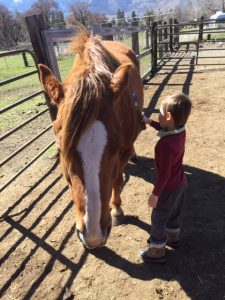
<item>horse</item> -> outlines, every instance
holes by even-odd
[[[120,224],[124,213],[121,207],[121,189],[123,182],[123,170],[134,150],[133,145],[138,135],[144,127],[142,119],[143,95],[143,86],[140,74],[139,63],[133,51],[124,44],[116,41],[108,41],[90,35],[86,30],[82,29],[73,39],[70,49],[75,55],[73,66],[64,82],[59,82],[48,67],[42,64],[38,64],[40,80],[45,91],[57,107],[57,116],[53,124],[60,155],[60,162],[62,171],[70,187],[75,207],[76,230],[79,238],[87,249],[103,246],[106,244],[112,225]]]

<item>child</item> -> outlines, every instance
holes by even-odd
[[[140,253],[144,262],[156,262],[160,263],[165,261],[166,244],[175,247],[179,241],[181,212],[184,201],[186,183],[186,179],[182,165],[185,146],[185,141],[186,135],[184,126],[187,121],[191,111],[191,101],[185,94],[177,94],[168,97],[162,101],[160,109],[159,122],[154,121],[144,116],[144,122],[157,130],[160,138],[155,147],[155,161],[156,181],[153,190],[148,199],[148,205],[153,208],[151,218],[151,234],[148,240],[148,249]]]

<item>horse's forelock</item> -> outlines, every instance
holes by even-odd
[[[74,53],[78,53],[83,54],[85,47],[86,42],[90,39],[90,35],[88,31],[87,31],[82,28],[80,28],[79,31],[79,33],[74,37],[72,42],[71,43],[69,48],[69,52]]]

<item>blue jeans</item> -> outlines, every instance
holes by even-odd
[[[151,218],[151,233],[150,242],[158,244],[162,244],[166,242],[166,229],[180,229],[181,223],[181,218],[182,210],[185,200],[186,188],[186,184],[177,190],[170,192],[163,192],[160,196],[156,208],[153,208]]]

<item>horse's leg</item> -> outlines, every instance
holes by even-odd
[[[134,162],[137,160],[137,155],[135,149],[133,144],[132,149],[130,157],[130,159],[133,163]]]
[[[122,190],[123,180],[123,174],[124,168],[128,161],[132,152],[133,148],[130,149],[130,150],[123,154],[120,161],[120,165],[118,174],[117,178],[114,183],[113,186],[112,194],[110,203],[111,205],[111,211],[112,221],[112,225],[120,225],[123,221],[124,213],[122,208],[121,207],[121,199],[120,195]]]
[[[111,211],[112,221],[112,225],[118,225],[122,223],[122,218],[123,220],[124,213],[121,207],[121,199],[120,195],[122,187],[123,182],[123,178],[121,170],[120,170],[119,174],[115,182],[114,182],[111,199],[110,204],[111,202]]]

